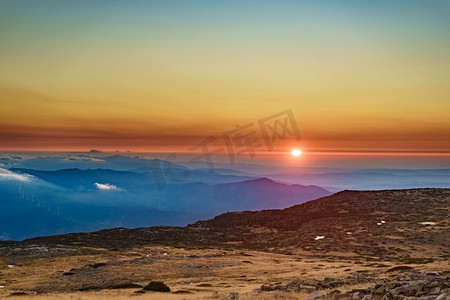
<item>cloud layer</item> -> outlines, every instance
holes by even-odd
[[[28,174],[21,174],[10,171],[6,169],[0,168],[0,180],[11,180],[26,181],[30,181],[33,176]]]

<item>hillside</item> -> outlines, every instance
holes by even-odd
[[[125,296],[144,294],[159,299],[167,299],[144,288],[151,280],[164,281],[174,291],[169,294],[182,294],[185,299],[211,299],[238,299],[242,293],[244,299],[376,299],[414,299],[441,300],[450,298],[450,237],[450,189],[414,189],[408,190],[365,191],[346,191],[281,210],[248,211],[222,214],[210,220],[200,221],[185,227],[158,227],[131,229],[119,228],[89,233],[80,233],[35,238],[19,242],[0,242],[0,296],[47,294],[43,299],[51,299],[56,294],[65,294],[83,299],[104,298],[120,295]]]
[[[199,221],[186,227],[159,227],[132,229],[123,228],[107,230],[86,234],[72,234],[60,236],[44,237],[27,240],[23,244],[50,243],[72,245],[127,248],[151,244],[177,246],[209,246],[224,247],[231,242],[234,247],[256,250],[286,252],[300,249],[320,252],[337,251],[346,251],[361,255],[365,255],[383,258],[406,256],[410,253],[430,254],[449,258],[450,206],[450,189],[413,189],[409,190],[364,191],[346,191],[281,210],[269,210],[226,213],[206,221]]]

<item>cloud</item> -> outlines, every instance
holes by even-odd
[[[106,183],[102,184],[100,183],[96,183],[93,185],[95,185],[97,189],[102,190],[121,190],[115,185],[114,185]]]
[[[69,156],[65,158],[64,159],[64,160],[73,161],[87,161],[100,162],[104,162],[105,160],[99,158],[87,156],[79,155],[81,156]]]
[[[30,181],[33,176],[28,174],[24,174],[18,173],[13,172],[6,169],[0,168],[0,180],[11,180],[26,181]]]
[[[7,160],[23,160],[23,157],[17,155],[3,154],[4,155],[0,155],[0,160],[6,161]]]

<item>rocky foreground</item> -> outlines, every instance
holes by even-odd
[[[318,280],[309,280],[295,281],[285,284],[262,285],[260,289],[255,290],[256,293],[263,293],[269,291],[292,291],[296,292],[305,291],[312,293],[304,299],[306,300],[321,299],[352,299],[375,300],[410,299],[443,300],[450,299],[450,277],[441,275],[437,272],[428,272],[422,273],[416,270],[411,270],[393,277],[381,279],[374,278],[367,273],[354,272],[351,276],[340,278],[326,278],[322,281]],[[338,289],[339,287],[356,285],[363,283],[374,283],[374,285],[367,288],[352,289],[343,293]],[[414,269],[411,267],[403,266],[401,267],[392,268],[392,271]]]
[[[130,229],[120,228],[95,232],[36,238],[19,242],[4,242],[0,244],[0,296],[27,294],[102,293],[109,290],[119,291],[124,295],[154,295],[144,288],[152,281],[163,281],[170,289],[170,294],[183,293],[186,299],[208,298],[257,299],[268,297],[298,299],[450,299],[449,265],[450,251],[450,189],[413,189],[386,191],[345,191],[283,210],[227,213],[210,220],[198,222],[186,227],[161,227]]]

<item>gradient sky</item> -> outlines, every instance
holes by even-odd
[[[0,0],[0,150],[73,150],[88,149],[148,151],[189,147],[205,136],[222,134],[238,124],[247,124],[287,109],[292,108],[302,135],[301,147],[310,150],[432,151],[447,152],[450,148],[450,1],[141,1],[43,1]],[[292,143],[288,141],[281,147],[291,147]]]

